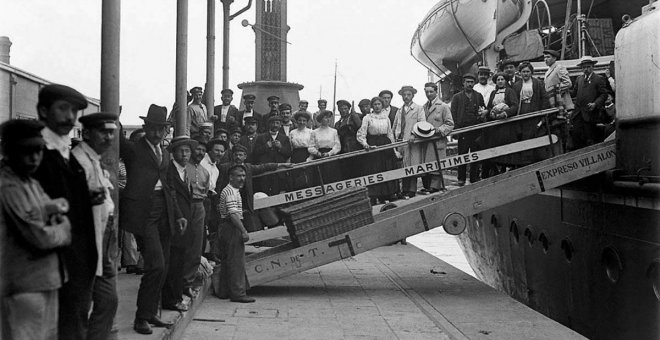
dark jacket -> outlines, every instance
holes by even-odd
[[[182,181],[174,164],[173,165],[174,160],[170,160],[167,172],[167,183],[172,199],[172,207],[174,210],[174,215],[186,218],[188,222],[192,221],[192,194],[188,185],[183,181]],[[191,235],[187,231],[182,235],[177,232],[174,233],[171,241],[171,245],[181,247],[191,243],[187,242],[186,235]]]
[[[242,135],[238,143],[239,144],[246,147],[248,149],[247,156],[245,163],[254,163],[253,155],[254,151],[254,148],[257,138],[258,135],[256,135],[252,138],[251,138],[247,135]]]
[[[149,145],[147,140],[144,136],[134,144],[123,137],[120,141],[120,156],[125,161],[127,176],[127,182],[120,201],[120,224],[121,228],[137,235],[142,235],[151,204],[151,197],[155,185],[160,179],[165,195],[168,215],[167,217],[171,232],[174,232],[175,218],[171,194],[167,182],[167,172],[170,162],[170,154],[162,147],[162,163],[158,164],[157,158]]]
[[[524,110],[521,104],[519,108],[518,114],[523,114],[527,113],[541,110],[549,108],[550,106],[546,93],[544,83],[540,80],[534,77],[531,77],[532,83],[533,94],[531,98],[531,105],[528,110]],[[522,80],[517,82],[513,86],[513,90],[516,95],[520,98],[520,94],[523,86]]]
[[[388,117],[390,121],[390,126],[394,126],[394,121],[397,113],[399,109],[400,108],[396,107],[390,105],[390,111]]]
[[[257,164],[272,163],[285,163],[290,157],[292,153],[292,149],[289,138],[280,132],[275,139],[281,142],[281,147],[279,150],[272,145],[269,148],[268,142],[273,140],[269,132],[258,135],[255,144],[253,158]]]
[[[451,104],[451,113],[455,124],[455,128],[459,128],[471,126],[479,123],[479,107],[485,107],[484,99],[482,95],[476,91],[472,91],[472,99],[470,100],[463,90],[457,93],[452,97]]]
[[[222,105],[218,105],[214,107],[213,114],[218,117],[214,124],[214,131],[220,128],[228,129],[229,133],[231,129],[238,126],[238,122],[236,118],[238,114],[238,110],[235,106],[230,104],[229,108],[227,113],[226,122],[220,122],[222,111]]]
[[[584,121],[587,122],[596,122],[598,118],[600,110],[601,110],[607,97],[608,92],[606,86],[606,80],[598,74],[592,73],[589,81],[586,81],[584,75],[580,75],[577,79],[572,90],[572,96],[575,97],[575,107],[573,115],[581,114]],[[590,111],[587,106],[587,104],[592,102],[596,104],[596,107]]]
[[[353,151],[362,150],[363,148],[357,140],[356,135],[361,126],[361,119],[357,113],[351,113],[345,122],[342,117],[337,123],[336,121],[334,128],[336,129],[340,139],[341,145],[341,153],[345,153]]]
[[[72,154],[67,162],[58,151],[45,149],[43,153],[43,158],[39,167],[33,176],[41,185],[48,196],[52,198],[64,198],[68,200],[70,209],[67,215],[71,223],[72,241],[70,246],[63,247],[61,252],[71,279],[83,278],[92,279],[95,275],[98,257],[96,247],[95,234],[89,190],[84,170]]]

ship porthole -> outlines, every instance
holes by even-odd
[[[528,241],[528,245],[531,247],[533,244],[534,240],[532,232],[530,228],[526,228],[524,232],[524,236],[526,237]]]
[[[601,261],[605,268],[606,274],[608,278],[612,283],[616,283],[620,279],[621,273],[623,270],[623,264],[619,255],[617,251],[613,247],[609,246],[604,249],[602,254]]]
[[[549,241],[545,233],[541,233],[539,236],[539,240],[541,243],[544,253],[547,253],[549,248]]]
[[[652,288],[656,297],[656,299],[660,301],[660,259],[655,259],[649,266],[647,273],[647,278],[651,279]]]
[[[515,220],[511,222],[510,231],[516,243],[520,242],[519,241],[519,233],[517,224]]]
[[[566,261],[570,263],[571,262],[574,250],[571,241],[567,239],[565,239],[561,241],[561,249],[563,250]]]

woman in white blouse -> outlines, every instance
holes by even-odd
[[[341,149],[341,143],[336,129],[330,127],[333,115],[332,111],[324,110],[317,115],[316,119],[320,126],[312,131],[310,145],[308,151],[314,159],[324,158],[338,154]],[[327,163],[320,166],[323,179],[323,183],[331,183],[340,179],[341,177],[341,172],[339,168],[330,163]]]
[[[393,133],[387,113],[382,111],[384,103],[380,97],[374,97],[371,101],[373,112],[368,114],[363,118],[361,126],[357,133],[357,140],[365,149],[370,150],[382,145],[393,143],[394,139]],[[387,149],[366,155],[362,160],[365,174],[371,174],[394,169],[395,156],[393,149]],[[368,189],[372,204],[381,203],[393,199],[396,191],[396,180],[369,186]]]
[[[292,117],[297,126],[296,130],[290,130],[289,137],[292,147],[291,163],[302,163],[308,160],[311,160],[311,156],[308,150],[311,144],[311,138],[312,130],[306,126],[311,118],[310,114],[306,112],[298,112]],[[315,177],[311,175],[316,170],[310,167],[290,171],[292,190],[299,190],[311,186],[311,178]]]

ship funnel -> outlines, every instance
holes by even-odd
[[[1,62],[9,64],[10,62],[10,48],[12,44],[9,38],[9,37],[4,36],[0,36],[0,62]]]

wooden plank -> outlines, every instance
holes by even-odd
[[[255,259],[248,259],[246,270],[251,285],[258,285],[352,256],[440,226],[446,216],[453,213],[462,216],[469,216],[503,204],[536,194],[555,187],[611,169],[615,168],[615,142],[606,142],[559,156],[522,168],[499,175],[484,181],[455,190],[445,195],[432,195],[426,199],[407,206],[391,210],[378,215],[378,220],[374,223],[331,238],[301,247],[272,254]]]
[[[356,187],[369,186],[393,180],[420,175],[431,172],[494,158],[504,155],[546,146],[550,144],[549,138],[546,136],[536,138],[479,151],[461,155],[455,155],[440,159],[440,168],[438,168],[438,161],[434,161],[402,168],[344,180],[319,186],[312,187],[254,200],[254,210],[265,208],[308,199]],[[552,140],[553,144],[557,142],[558,137],[552,134]]]

